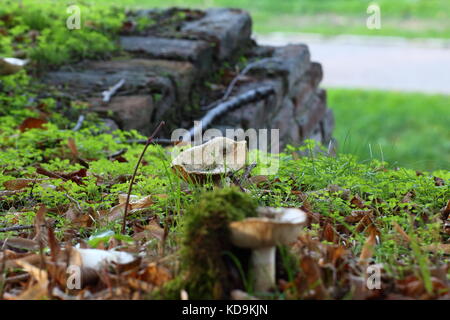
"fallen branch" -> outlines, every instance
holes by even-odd
[[[202,126],[198,127],[195,126],[189,130],[189,132],[183,137],[182,141],[189,141],[191,137],[195,135],[199,129],[206,128],[219,116],[225,113],[236,109],[246,104],[253,102],[259,101],[275,93],[274,87],[270,86],[266,86],[256,89],[250,90],[227,101],[221,103],[206,113],[204,117],[200,119]]]
[[[115,95],[118,90],[124,85],[125,81],[124,79],[121,79],[118,83],[111,87],[107,90],[102,92],[103,100],[101,100],[105,103],[108,103],[111,99],[113,95]]]
[[[76,124],[73,128],[72,131],[79,131],[77,130],[81,129],[83,123],[85,119],[85,116],[84,115],[80,115]]]

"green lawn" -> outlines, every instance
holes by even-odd
[[[365,25],[368,16],[366,12],[368,5],[375,1],[363,0],[290,0],[277,1],[269,0],[137,0],[120,0],[120,5],[136,7],[165,7],[172,6],[205,8],[210,6],[221,7],[233,7],[242,8],[252,13],[255,31],[262,33],[278,31],[322,33],[327,35],[346,34],[401,36],[406,37],[433,37],[450,38],[450,0],[380,0],[375,2],[379,4],[381,9],[382,26],[381,30],[368,30]],[[110,1],[102,0],[96,2],[112,3]]]
[[[254,21],[254,30],[259,33],[276,32],[299,32],[318,33],[328,35],[351,34],[385,36],[450,38],[450,0],[380,0],[375,2],[380,5],[382,29],[378,30],[369,30],[366,26],[366,21],[368,17],[367,8],[372,1],[364,0],[291,0],[276,1],[270,0],[130,0],[115,1],[99,0],[21,0],[24,8],[33,2],[43,8],[45,3],[50,3],[53,9],[57,8],[61,15],[66,15],[63,5],[72,3],[91,4],[97,8],[103,5],[124,7],[141,8],[166,7],[174,6],[195,8],[218,7],[230,7],[243,8],[251,13]],[[0,0],[4,4],[19,2],[8,0]],[[85,17],[91,17],[90,12],[84,12]]]
[[[448,124],[448,118],[450,107],[450,100],[448,96],[416,94],[358,90],[328,89],[329,105],[335,112],[336,122],[335,136],[339,143],[339,152],[356,154],[362,160],[373,158],[383,159],[394,165],[404,166],[420,170],[444,169],[450,169],[450,132]]]

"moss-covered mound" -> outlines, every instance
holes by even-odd
[[[179,277],[167,286],[164,295],[170,298],[178,298],[181,289],[187,290],[190,299],[200,299],[223,298],[227,296],[231,287],[229,266],[227,257],[236,253],[229,240],[228,223],[256,215],[256,202],[252,197],[233,188],[227,188],[205,193],[193,204],[189,207],[184,218],[181,257],[182,272]]]

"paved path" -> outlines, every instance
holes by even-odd
[[[407,40],[399,38],[383,37],[362,37],[352,36],[326,37],[304,34],[271,34],[254,36],[260,44],[271,45],[284,45],[290,43],[306,43],[310,48],[312,60],[322,63],[324,70],[323,87],[362,88],[416,92],[450,94],[450,41],[438,40]]]

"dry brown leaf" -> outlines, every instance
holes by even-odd
[[[404,240],[409,243],[411,242],[411,240],[410,238],[400,225],[396,222],[394,220],[393,225],[395,230],[402,236],[403,240]]]
[[[78,227],[89,227],[93,224],[93,219],[88,215],[90,214],[84,214],[81,212],[79,210],[75,205],[71,204],[68,209],[63,215],[63,216],[71,222],[73,226]]]
[[[332,243],[336,243],[337,242],[339,237],[333,227],[330,223],[327,223],[324,228],[323,231],[322,235],[322,239]]]
[[[367,238],[363,246],[359,259],[359,263],[362,264],[367,264],[369,259],[372,258],[374,252],[374,248],[376,244],[376,234],[375,232],[371,232]]]
[[[138,209],[146,208],[151,206],[154,202],[152,198],[152,196],[147,196],[140,198],[138,196],[134,195],[130,195],[130,200],[129,204],[131,208],[131,210]],[[127,194],[119,194],[119,205],[122,204],[126,204]]]
[[[123,203],[118,205],[117,205],[112,208],[111,209],[108,214],[107,217],[108,222],[110,222],[123,218],[125,211],[125,203]],[[130,204],[129,207],[129,211],[131,207],[131,205]]]
[[[165,233],[163,228],[161,228],[157,222],[153,220],[152,222],[144,227],[146,231],[152,235],[154,237],[161,241],[164,239]]]
[[[172,277],[169,271],[165,268],[156,264],[157,263],[150,263],[144,271],[140,274],[139,279],[150,283],[157,286],[160,286],[172,279]]]
[[[443,209],[442,207],[441,214],[442,220],[447,220],[450,214],[450,198],[447,202],[446,206]]]
[[[362,209],[366,208],[366,205],[365,205],[363,200],[358,196],[360,195],[355,195],[350,201],[352,205],[358,208]]]
[[[345,217],[345,222],[350,223],[355,223],[360,221],[367,215],[368,215],[372,214],[372,210],[353,210],[350,215]]]
[[[38,211],[35,216],[34,223],[36,234],[33,240],[37,241],[39,244],[43,246],[43,247],[47,245],[48,241],[48,237],[45,225],[45,216],[47,212],[46,206],[42,205],[41,205],[38,210]]]
[[[257,175],[249,178],[249,181],[254,184],[258,186],[259,187],[265,182],[267,182],[269,180],[267,176],[261,175]]]
[[[34,278],[38,282],[34,285],[33,285],[16,297],[17,300],[36,300],[45,298],[48,294],[47,290],[49,282],[48,278],[48,274],[46,271],[32,265],[26,261],[22,260],[19,260],[15,262]]]
[[[27,187],[36,180],[34,179],[24,179],[20,178],[22,179],[17,179],[5,181],[3,184],[3,185],[7,190],[14,191],[23,189]]]
[[[20,249],[33,250],[37,250],[39,249],[39,245],[37,241],[29,239],[23,238],[15,237],[13,238],[9,238],[3,242],[5,243],[3,244],[9,245],[8,246]]]
[[[78,152],[76,144],[74,139],[72,138],[68,138],[68,146],[73,156],[76,157],[78,156]]]
[[[301,292],[308,292],[308,298],[321,299],[326,298],[327,292],[323,284],[321,270],[318,264],[312,257],[306,255],[301,257],[300,261],[300,265],[301,271],[296,281],[298,287]]]
[[[47,121],[42,119],[29,117],[23,121],[19,127],[19,129],[22,133],[23,132],[30,129],[40,129],[44,130],[45,129],[44,124],[48,123],[47,122]]]

